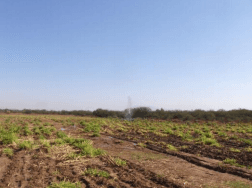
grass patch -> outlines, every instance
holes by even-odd
[[[56,145],[62,145],[67,143],[63,140],[65,139],[57,138],[59,139],[55,139],[54,142]]]
[[[119,166],[124,166],[128,163],[127,162],[117,157],[115,159],[114,157],[114,162]]]
[[[233,152],[234,152],[238,153],[241,152],[239,149],[233,148],[228,149]]]
[[[241,164],[236,163],[236,159],[232,159],[228,158],[224,160],[223,163],[228,164],[239,167],[246,167],[243,165],[239,165]]]
[[[88,123],[84,121],[80,122],[80,124],[85,127],[83,130],[85,132],[93,132],[92,136],[96,136],[94,137],[100,136],[100,133],[101,125],[100,125],[96,123]]]
[[[72,138],[68,137],[64,139],[65,142],[74,146],[81,150],[80,153],[83,156],[88,156],[93,157],[105,154],[105,151],[101,149],[97,149],[92,146],[92,141],[83,139],[84,138]]]
[[[3,151],[3,153],[10,157],[13,156],[13,149],[9,148],[4,148]]]
[[[177,151],[177,148],[174,146],[170,144],[168,144],[167,147],[168,149],[173,151]]]
[[[221,147],[221,146],[217,141],[217,140],[213,138],[209,138],[205,136],[203,136],[198,139],[196,140],[198,140],[202,143],[206,145],[216,146],[217,147]]]
[[[146,144],[142,143],[138,143],[137,145],[143,148],[147,147],[146,146]]]
[[[33,142],[25,140],[25,141],[22,142],[18,144],[18,147],[21,149],[33,149],[35,146]]]
[[[23,127],[24,135],[26,136],[34,134],[33,133],[29,128],[27,125]]]
[[[15,133],[11,132],[3,132],[0,134],[0,138],[2,142],[4,145],[11,144],[14,142],[16,142],[17,138],[18,138]]]
[[[252,152],[252,148],[250,147],[246,148],[245,147],[245,151],[250,152]]]
[[[46,187],[48,188],[81,188],[81,184],[80,182],[72,183],[68,181],[62,181],[58,183],[53,182],[50,186]]]
[[[168,127],[168,129],[167,127],[164,131],[164,133],[168,134],[172,134],[170,135],[174,134],[174,133],[172,129]]]
[[[251,147],[252,145],[252,140],[248,139],[243,139],[243,138],[239,140],[243,141],[245,143],[250,145]]]
[[[62,131],[58,131],[56,134],[57,137],[60,138],[66,138],[67,137],[66,133],[65,133]]]
[[[110,177],[110,174],[108,172],[96,169],[90,168],[89,168],[84,171],[84,175],[96,176],[108,178]]]
[[[228,182],[225,184],[232,188],[251,188],[252,186],[243,182],[237,181],[231,181],[233,182]]]

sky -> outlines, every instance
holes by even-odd
[[[21,109],[74,110],[95,110],[99,108],[113,110],[125,110],[128,106],[128,100],[130,96],[132,107],[147,106],[153,109],[178,110],[193,110],[197,109],[208,110],[229,110],[242,108],[252,110],[252,0],[155,0],[76,0],[72,1],[66,0],[43,1],[39,0],[1,0],[0,5],[0,109]]]

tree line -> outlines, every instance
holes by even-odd
[[[224,122],[237,121],[248,122],[252,122],[252,110],[242,109],[237,109],[226,111],[222,109],[216,111],[212,110],[207,111],[199,109],[189,111],[185,110],[184,111],[180,110],[166,110],[162,109],[152,110],[148,107],[139,107],[131,109],[131,115],[130,113],[131,118],[141,118],[169,120],[178,119],[178,120],[187,121],[199,120],[212,121],[214,120]],[[99,108],[98,110],[92,111],[77,110],[69,111],[64,110],[58,111],[50,110],[34,110],[28,109],[18,110],[4,109],[0,109],[0,112],[5,113],[12,113],[35,114],[51,114],[66,115],[87,116],[106,117],[125,118],[129,113],[128,108],[123,111],[116,111],[103,109]]]

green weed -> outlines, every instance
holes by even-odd
[[[18,144],[18,147],[21,149],[30,149],[34,148],[35,145],[33,145],[35,144],[30,141],[25,140],[25,141],[22,142]]]
[[[232,159],[228,158],[224,160],[223,163],[228,164],[239,167],[246,167],[243,165],[239,165],[241,164],[236,163],[236,159]]]
[[[66,138],[68,136],[62,131],[58,131],[56,134],[58,138]]]
[[[4,148],[3,151],[3,153],[10,157],[13,156],[13,149],[9,148]]]
[[[56,183],[54,182],[49,186],[46,188],[81,188],[81,184],[80,182],[72,183],[68,181],[61,181],[60,183]]]
[[[104,171],[91,168],[89,168],[84,171],[84,175],[96,176],[103,177],[107,178],[111,176],[110,175],[108,172]]]
[[[168,144],[167,147],[168,149],[173,151],[177,151],[177,148],[174,146],[170,144]]]
[[[138,143],[137,145],[144,148],[145,146],[146,148],[146,144],[142,143]]]
[[[115,163],[119,166],[124,166],[128,163],[127,162],[117,157],[115,158],[114,159]]]
[[[12,143],[17,141],[17,137],[15,133],[11,132],[3,132],[0,134],[0,138],[2,142],[4,145],[11,144],[12,144]]]
[[[238,153],[241,152],[239,149],[233,148],[228,149],[233,152],[234,152]]]
[[[26,136],[34,134],[33,133],[26,124],[23,128],[24,134]]]

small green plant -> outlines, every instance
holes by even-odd
[[[241,141],[243,141],[245,143],[250,145],[251,147],[252,145],[252,140],[250,139],[243,139],[242,137]]]
[[[29,127],[26,125],[23,127],[25,137],[26,136],[34,134],[33,133],[30,129],[29,131]]]
[[[51,128],[43,127],[45,126],[40,126],[39,128],[43,134],[50,136],[52,133],[52,132]]]
[[[39,139],[42,140],[46,139],[43,135],[39,135]]]
[[[219,147],[221,147],[221,145],[217,142],[218,141],[213,138],[208,138],[205,136],[203,136],[198,139],[196,140],[198,140],[202,143],[208,145]]]
[[[100,136],[99,131],[100,133],[101,126],[99,124],[95,123],[85,123],[85,128],[83,129],[85,133],[86,132],[93,132],[93,136]]]
[[[94,148],[92,145],[90,140],[86,140],[81,138],[77,139],[71,138],[65,138],[64,141],[80,149],[81,150],[80,153],[82,156],[88,156],[93,157],[101,155],[102,155],[106,152],[104,150],[97,148],[99,149]]]
[[[177,151],[177,148],[174,146],[170,144],[168,144],[167,147],[168,149],[173,151]]]
[[[55,175],[59,175],[60,173],[57,169],[52,173]]]
[[[114,162],[119,166],[124,166],[128,163],[127,162],[117,157],[115,159],[114,157]]]
[[[90,168],[89,168],[84,171],[84,175],[96,176],[103,177],[107,178],[111,176],[110,175],[108,172],[96,169]]]
[[[80,156],[82,155],[78,154],[77,154],[73,152],[72,152],[68,154],[67,158],[70,159],[75,159],[79,157]]]
[[[53,182],[50,186],[46,187],[48,188],[81,188],[81,184],[80,182],[72,183],[68,181],[62,181],[58,183]]]
[[[250,152],[252,152],[252,148],[250,147],[246,148],[245,147],[245,151]]]
[[[58,131],[56,134],[58,138],[66,138],[68,136],[62,131]]]
[[[226,164],[228,164],[239,167],[246,167],[243,165],[239,165],[241,164],[236,163],[236,159],[234,159],[226,158],[223,162]]]
[[[238,153],[241,152],[239,149],[233,148],[228,149],[233,152],[234,152]]]
[[[228,135],[224,132],[219,131],[218,134],[219,136],[226,137]]]
[[[59,138],[57,139],[54,140],[54,141],[56,145],[62,145],[66,143],[63,139]]]
[[[170,135],[174,134],[174,133],[171,128],[169,128],[169,127],[165,129],[164,132],[164,133],[168,134],[172,134]]]
[[[13,156],[13,149],[9,148],[4,148],[3,151],[3,153],[10,157]]]
[[[50,126],[51,124],[48,122],[46,122],[42,125],[46,126]]]
[[[146,144],[142,143],[138,143],[137,145],[143,148],[146,147]]]
[[[184,145],[179,148],[184,149],[188,148],[188,146]]]
[[[33,129],[33,132],[38,135],[41,135],[41,131],[40,131],[39,127],[35,126]]]
[[[51,147],[50,142],[51,141],[45,140],[40,140],[40,143],[45,147],[49,149]]]
[[[34,145],[31,141],[29,141],[26,140],[18,144],[19,148],[22,149],[31,149],[35,146]]]

